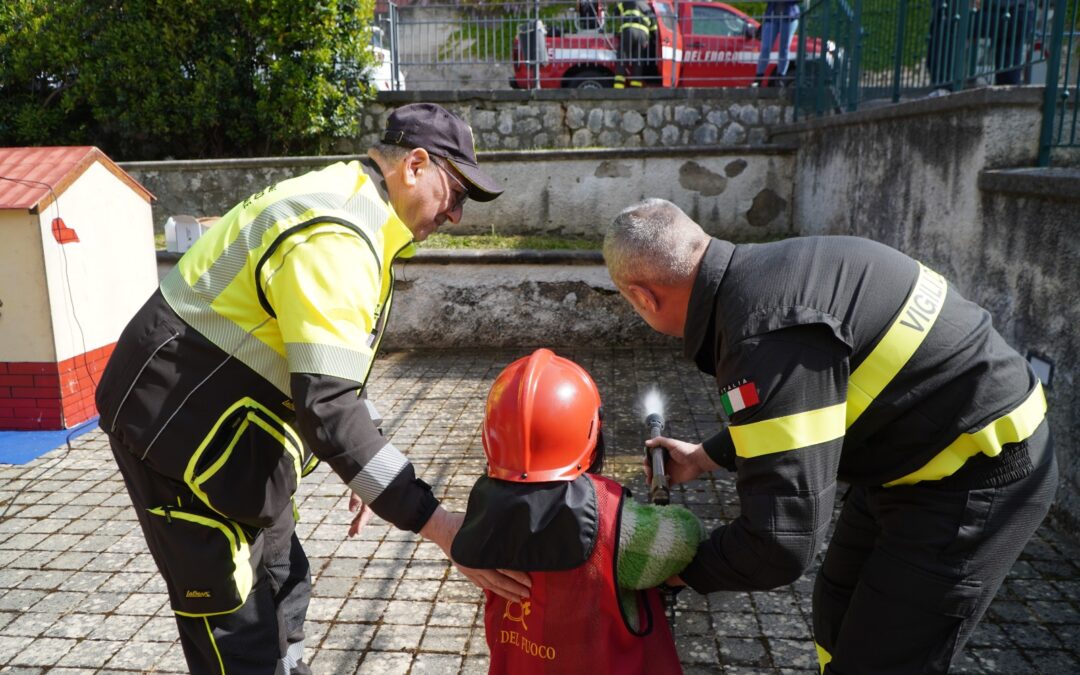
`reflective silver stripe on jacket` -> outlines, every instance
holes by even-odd
[[[359,496],[365,504],[370,504],[380,496],[384,490],[393,480],[409,463],[407,458],[389,442],[365,465],[349,483],[349,488]]]
[[[365,382],[372,363],[371,355],[343,347],[308,343],[285,343],[289,370],[295,373],[309,373],[329,375],[361,383]]]
[[[222,350],[236,358],[270,382],[286,395],[290,392],[287,362],[274,349],[251,335],[237,324],[215,312],[204,297],[197,294],[187,285],[178,268],[174,268],[161,283],[162,294],[175,312],[201,334]]]
[[[303,658],[304,642],[299,642],[291,643],[287,648],[286,655],[279,660],[275,670],[275,675],[289,675]]]

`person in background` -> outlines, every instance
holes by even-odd
[[[394,262],[448,221],[458,223],[466,200],[489,201],[501,194],[500,184],[479,169],[471,129],[463,120],[435,104],[416,103],[391,111],[382,139],[363,160],[339,163],[268,187],[234,207],[193,245],[123,331],[96,391],[99,414],[150,551],[166,586],[191,673],[311,673],[304,659],[304,624],[311,593],[310,565],[294,529],[299,515],[294,497],[299,481],[322,459],[352,492],[350,507],[356,514],[350,534],[373,512],[400,529],[412,531],[438,544],[446,554],[463,516],[446,512],[405,456],[379,430],[379,415],[363,393],[391,310]],[[527,595],[527,575],[458,568],[473,582],[516,599]]]
[[[579,18],[580,29],[593,31],[602,29],[604,25],[604,8],[602,3],[595,0],[579,0],[577,3],[577,11]]]
[[[797,26],[800,13],[798,0],[780,0],[767,3],[761,27],[761,45],[753,87],[764,83],[766,71],[768,67],[773,49],[777,49],[777,65],[774,73],[775,81],[770,77],[769,86],[787,86],[787,77],[791,41]]]
[[[481,435],[488,469],[472,488],[464,523],[452,545],[451,553],[459,563],[528,572],[532,581],[528,600],[514,601],[487,592],[484,614],[491,675],[517,675],[534,673],[649,675],[682,673],[670,628],[656,586],[679,572],[691,560],[705,535],[701,524],[685,507],[638,504],[620,484],[601,475],[605,452],[600,394],[590,375],[577,364],[544,348],[507,366],[494,381],[488,397]]]
[[[965,298],[944,277],[893,248],[855,236],[797,237],[772,243],[739,245],[710,237],[676,205],[654,198],[623,210],[605,235],[602,254],[619,292],[654,330],[684,339],[684,354],[716,380],[725,423],[717,434],[697,444],[661,437],[646,443],[669,451],[671,483],[683,483],[722,466],[735,472],[741,515],[714,530],[679,578],[698,592],[772,589],[797,580],[817,556],[831,524],[838,479],[850,486],[813,589],[813,632],[822,673],[945,673],[965,645],[1018,556],[1049,510],[1058,480],[1041,383],[1024,359],[995,331],[988,312]]]
[[[980,35],[990,39],[994,55],[994,85],[1018,85],[1022,83],[1025,63],[1025,47],[1033,36],[1035,28],[1035,8],[1033,0],[981,0]]]
[[[614,4],[612,15],[618,32],[618,63],[619,69],[614,82],[614,88],[619,89],[644,86],[643,78],[649,65],[650,56],[654,51],[650,45],[655,36],[656,18],[650,3],[645,0],[630,0]]]

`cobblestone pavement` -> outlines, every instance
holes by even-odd
[[[0,671],[15,673],[186,672],[162,582],[147,551],[103,434],[95,431],[26,465],[0,468]],[[436,547],[375,520],[355,539],[344,538],[349,518],[344,486],[322,467],[306,480],[300,492],[301,524],[297,527],[312,563],[315,594],[308,617],[307,658],[316,673],[487,673],[480,592],[449,566]],[[370,387],[387,420],[386,430],[451,510],[464,510],[469,489],[483,467],[479,428],[487,387],[501,368],[527,350],[398,352],[381,357]],[[1024,552],[954,670],[965,673],[1080,673],[1080,545],[1045,524]],[[793,585],[770,592],[681,594],[675,635],[687,673],[812,673],[817,665],[810,633],[812,570]],[[610,473],[631,486],[639,500],[644,493],[638,454],[642,435],[638,403],[647,387],[656,383],[666,396],[671,434],[697,440],[717,427],[715,385],[673,350],[637,348],[563,351],[592,372],[604,397]],[[738,514],[732,479],[722,472],[675,490],[674,500],[688,505],[711,526]]]

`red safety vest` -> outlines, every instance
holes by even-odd
[[[490,650],[490,675],[572,674],[666,675],[683,672],[657,589],[638,593],[639,632],[633,632],[623,618],[617,596],[615,577],[615,557],[618,541],[618,526],[623,494],[622,485],[601,476],[589,475],[596,490],[599,520],[597,538],[591,555],[585,563],[568,571],[530,573],[532,584],[529,598],[519,603],[507,600],[490,592],[486,593],[485,622],[487,642]]]

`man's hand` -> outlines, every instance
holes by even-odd
[[[644,444],[650,448],[661,446],[667,450],[671,459],[666,466],[671,485],[676,485],[694,480],[704,473],[721,468],[705,452],[703,446],[661,436],[656,438],[647,440]],[[646,461],[646,473],[647,481],[651,480],[651,469]]]
[[[513,570],[482,570],[465,567],[453,561],[450,551],[452,542],[464,520],[464,513],[449,513],[439,505],[428,521],[420,531],[420,535],[433,542],[441,548],[446,556],[465,577],[480,588],[491,591],[509,600],[518,601],[528,597],[531,581],[527,573]]]
[[[356,514],[350,524],[347,535],[349,537],[355,536],[372,518],[374,514],[370,507],[366,505],[356,493],[352,492],[350,495],[350,499],[348,507],[349,511]]]

